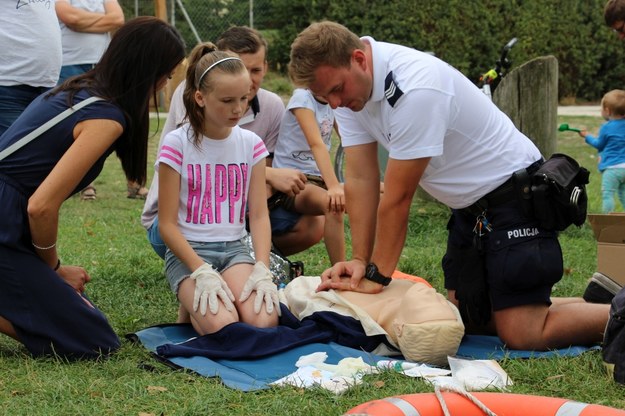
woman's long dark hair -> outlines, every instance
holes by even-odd
[[[85,89],[119,106],[124,112],[128,126],[114,146],[127,178],[140,183],[146,183],[147,151],[149,128],[149,101],[151,96],[156,99],[156,89],[158,82],[169,76],[185,55],[185,45],[178,31],[170,25],[158,18],[145,16],[130,20],[116,31],[107,49],[94,69],[77,77],[71,78],[53,91],[52,95],[62,91],[68,91],[68,105],[72,105],[74,96],[80,89]]]

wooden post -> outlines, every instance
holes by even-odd
[[[155,17],[164,21],[167,22],[167,13],[166,0],[154,0],[154,9]],[[165,97],[164,92],[160,91],[156,97],[158,102],[154,102],[154,101],[151,97],[150,102],[150,107],[155,110],[159,108],[164,106],[166,111],[168,110],[169,104]]]
[[[512,70],[501,82],[495,91],[493,98],[496,105],[511,118],[517,128],[532,140],[540,150],[543,156],[547,158],[557,151],[557,117],[558,95],[558,60],[553,56],[544,56],[532,60]]]
[[[156,17],[162,20],[167,21],[167,15],[166,0],[154,0],[154,4],[155,16]]]

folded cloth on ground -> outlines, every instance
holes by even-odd
[[[215,333],[194,338],[178,344],[167,343],[156,348],[157,354],[166,357],[182,357],[201,356],[209,358],[251,359],[263,357],[285,351],[295,347],[312,343],[324,343],[335,342],[341,345],[366,351],[373,351],[381,344],[385,343],[386,339],[383,335],[371,336],[364,332],[359,321],[351,317],[329,312],[317,312],[305,318],[300,321],[281,303],[282,313],[278,326],[271,328],[258,328],[245,323],[239,322],[228,325]]]

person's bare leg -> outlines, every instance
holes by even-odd
[[[188,311],[180,304],[179,306],[178,313],[178,317],[176,321],[176,323],[190,323],[191,321],[190,315]]]
[[[227,283],[233,294],[236,299],[234,303],[238,312],[240,321],[261,328],[266,328],[278,326],[278,311],[276,307],[270,315],[266,311],[266,304],[262,303],[260,312],[257,314],[254,310],[254,306],[257,294],[254,290],[245,302],[241,303],[239,301],[240,296],[253,268],[252,264],[241,263],[234,265],[223,271],[222,276]]]
[[[604,332],[609,316],[610,305],[575,302],[551,304],[551,306],[535,304],[515,307],[493,312],[493,317],[498,335],[509,348],[529,350],[547,350],[567,347],[571,345],[590,345],[602,341]]]
[[[196,311],[193,310],[193,304],[195,288],[195,281],[189,278],[185,278],[180,284],[178,292],[178,298],[181,304],[190,315],[190,319],[191,323],[198,334],[203,335],[217,332],[227,325],[239,321],[239,318],[237,310],[228,311],[223,303],[219,300],[219,308],[217,314],[212,314],[207,306],[206,314],[202,316],[200,308]]]
[[[583,303],[588,303],[583,298],[579,297],[551,297],[552,305],[562,305],[566,304]]]
[[[14,327],[13,326],[9,321],[2,317],[0,317],[0,333],[2,333],[9,336],[14,339],[19,341],[17,334]]]
[[[294,210],[303,215],[290,232],[276,237],[273,242],[284,255],[290,255],[286,253],[296,253],[303,251],[319,242],[327,230],[328,225],[324,225],[326,220],[328,200],[328,194],[326,190],[318,186],[311,184],[307,184],[303,190],[295,197]],[[281,249],[285,246],[285,250]]]
[[[326,214],[325,218],[324,237],[324,241],[331,264],[334,264],[341,261],[345,261],[345,242],[344,229],[343,214],[330,213]]]

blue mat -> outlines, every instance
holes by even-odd
[[[152,352],[158,360],[175,368],[190,370],[206,377],[219,377],[227,387],[244,391],[250,391],[268,388],[270,383],[296,371],[295,363],[303,355],[307,355],[316,352],[325,352],[328,356],[325,362],[329,364],[337,364],[341,359],[349,357],[361,357],[367,363],[373,365],[379,360],[387,358],[344,346],[331,342],[326,344],[322,343],[313,343],[293,348],[293,349],[266,357],[249,360],[211,359],[204,357],[162,357],[155,353],[157,346],[169,343],[181,343],[198,335],[189,324],[171,324],[150,327],[126,336],[131,340],[139,342],[146,348]]]
[[[568,356],[577,356],[587,351],[600,349],[599,346],[588,347],[582,346],[572,346],[567,348],[548,351],[511,350],[506,348],[503,342],[497,336],[469,335],[465,335],[463,339],[456,355],[460,357],[478,359],[489,359],[500,360],[506,358],[546,358]]]
[[[141,343],[146,348],[160,361],[174,368],[190,370],[205,377],[219,377],[227,387],[244,391],[250,391],[268,388],[270,383],[296,371],[295,364],[300,356],[318,352],[325,352],[328,356],[326,363],[335,365],[342,359],[348,357],[361,357],[366,362],[373,365],[379,360],[390,358],[376,355],[334,343],[311,343],[269,356],[251,360],[211,359],[199,356],[187,357],[164,357],[156,354],[156,347],[165,344],[179,344],[197,336],[197,334],[189,324],[165,324],[146,328],[135,333],[127,335],[128,339]],[[601,348],[575,346],[564,349],[543,352],[511,350],[507,349],[498,337],[489,336],[465,335],[456,356],[477,359],[531,358],[547,358],[561,356],[577,356],[587,351]]]

